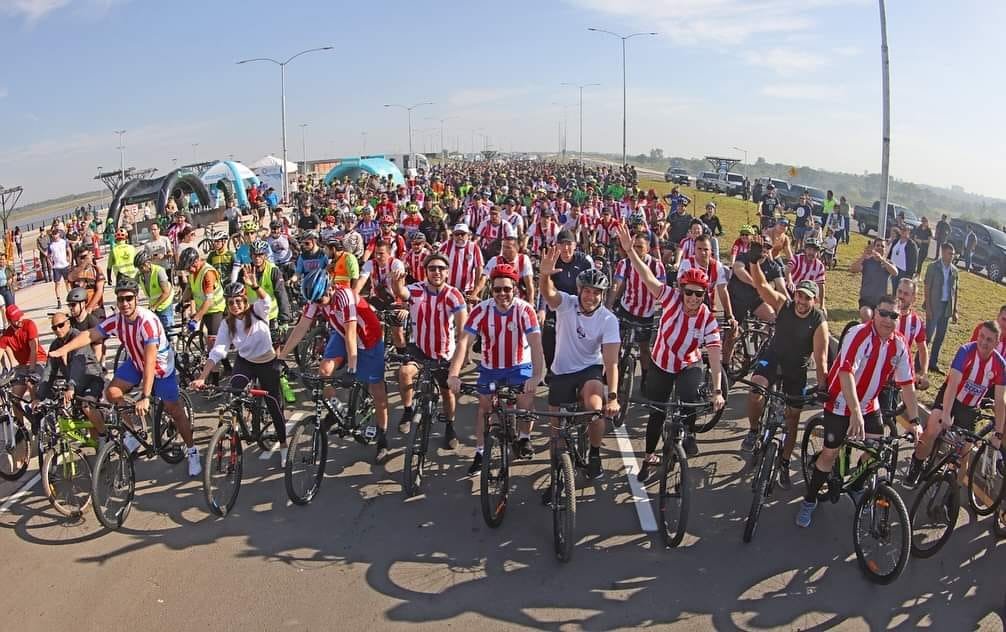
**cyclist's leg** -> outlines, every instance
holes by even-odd
[[[385,366],[384,362],[385,352],[383,340],[379,339],[373,348],[369,349],[358,348],[357,377],[359,381],[368,385],[368,389],[373,399],[375,410],[374,420],[379,432],[386,432],[388,424],[388,408],[387,393],[384,381],[385,373]]]
[[[531,378],[533,370],[532,365],[528,363],[509,370],[506,380],[509,385],[522,388],[527,379]],[[523,393],[517,397],[517,403],[518,407],[526,410],[533,409],[535,393]],[[533,419],[520,419],[518,425],[519,436],[529,438],[533,428]]]
[[[328,377],[332,375],[334,371],[344,363],[346,357],[346,353],[344,339],[338,331],[332,331],[323,353],[323,357],[319,364],[319,372],[321,376]],[[333,385],[329,384],[324,387],[323,392],[323,396],[327,399],[335,398],[335,389]]]
[[[668,401],[673,390],[678,376],[674,374],[663,371],[660,367],[654,366],[651,370],[650,378],[647,382],[644,392],[645,397],[650,400],[664,402]],[[654,410],[650,413],[646,430],[645,454],[647,458],[651,457],[654,453],[660,440],[666,415],[663,411]]]
[[[408,413],[413,405],[414,390],[413,386],[415,379],[419,372],[419,366],[418,362],[405,362],[401,364],[398,372],[399,382],[399,391],[402,405]],[[410,344],[407,348],[407,352],[414,358],[418,360],[425,356],[416,346]]]
[[[85,397],[92,397],[100,400],[104,387],[103,380],[95,376],[86,376],[78,391],[78,396]],[[93,429],[92,436],[104,435],[106,432],[103,415],[99,409],[89,405],[84,405],[82,409],[86,417],[93,424]]]
[[[677,396],[682,402],[691,403],[697,403],[701,401],[700,389],[704,382],[704,366],[700,362],[684,369],[678,374],[678,378],[675,385]],[[689,433],[694,433],[694,427],[697,414],[693,411],[689,411],[686,417],[686,426]]]
[[[277,440],[281,447],[286,447],[286,423],[283,411],[283,400],[278,396],[280,389],[281,364],[277,359],[270,362],[253,366],[260,387],[268,392],[265,398],[265,404],[272,419]]]
[[[771,350],[766,349],[756,363],[755,369],[750,381],[768,389],[777,372],[778,362]],[[757,433],[760,428],[760,420],[765,404],[765,398],[753,390],[749,393],[748,404],[748,415],[751,433]]]
[[[825,411],[823,417],[824,445],[816,460],[814,469],[811,476],[811,480],[807,482],[807,489],[804,500],[808,503],[816,503],[818,493],[826,481],[833,467],[839,451],[845,441],[847,435],[850,418]]]
[[[579,382],[582,386],[580,393],[583,410],[593,410],[600,411],[604,410],[606,387],[603,381],[603,367],[597,366],[581,371]],[[592,448],[600,448],[606,426],[605,419],[596,419],[591,422],[589,429],[590,437],[590,444]]]
[[[795,371],[791,374],[782,374],[782,390],[791,399],[785,410],[786,436],[780,459],[788,463],[791,458],[797,440],[799,420],[802,409],[802,404],[793,404],[794,400],[800,400],[806,388],[807,377],[805,371]]]

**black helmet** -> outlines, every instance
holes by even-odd
[[[120,274],[116,282],[114,291],[117,293],[121,291],[130,291],[135,293],[140,289],[135,279],[125,275]]]
[[[251,244],[251,250],[252,254],[259,255],[268,255],[270,251],[270,246],[266,241],[262,240],[257,240]]]
[[[134,258],[133,263],[136,268],[142,268],[146,264],[150,262],[151,258],[149,252],[144,249],[137,252]]]
[[[283,223],[281,221],[277,220],[272,220],[269,225],[270,229],[280,229],[283,227]]]
[[[68,305],[75,303],[87,302],[87,292],[85,288],[79,287],[71,289],[67,296],[66,301]]]
[[[599,270],[592,268],[583,271],[577,276],[576,281],[577,288],[580,289],[587,287],[605,291],[609,288],[609,281],[606,275]]]
[[[184,270],[188,270],[193,265],[194,265],[199,258],[199,253],[195,248],[189,247],[183,250],[179,256],[178,265],[179,269]]]
[[[232,298],[242,296],[247,296],[246,290],[243,283],[239,282],[231,282],[233,283],[228,283],[224,289],[224,294],[225,298]]]

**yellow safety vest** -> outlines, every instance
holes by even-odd
[[[154,303],[153,300],[161,295],[162,289],[159,283],[159,274],[164,271],[164,268],[156,264],[151,264],[151,268],[149,276],[144,286],[147,296],[151,300],[150,309],[155,312],[162,312],[173,304],[174,296],[174,289],[169,280],[169,290],[168,297],[160,303]]]
[[[117,274],[135,278],[137,274],[137,270],[134,265],[135,247],[129,243],[123,242],[114,244],[111,251],[112,261],[112,268]]]
[[[263,289],[271,299],[268,315],[270,321],[275,320],[279,313],[278,302],[272,280],[272,272],[275,267],[272,262],[266,261],[262,273],[259,283]],[[258,298],[258,293],[247,286],[246,290],[248,298],[249,304],[253,304]]]
[[[217,271],[209,264],[204,262],[202,266],[190,281],[190,289],[195,303],[195,307],[198,311],[207,300],[211,300],[211,305],[206,314],[219,313],[225,311],[226,303],[223,291],[222,282],[218,273],[218,280],[216,287],[211,296],[207,297],[204,293],[203,288],[203,280],[208,271]]]

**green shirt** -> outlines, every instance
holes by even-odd
[[[611,195],[617,202],[623,199],[625,192],[625,187],[618,184],[610,184],[606,190],[606,194]]]
[[[826,198],[822,202],[822,213],[826,216],[833,212],[836,205],[837,201],[833,199],[830,200]]]

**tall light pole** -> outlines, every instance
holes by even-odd
[[[191,145],[193,152],[193,163],[198,162],[197,157],[197,149],[200,145],[200,143],[192,143]]]
[[[556,102],[552,102],[552,105],[562,107],[563,111],[563,120],[562,127],[560,131],[560,153],[562,157],[565,157],[566,143],[568,132],[568,106],[571,104],[564,104]]]
[[[622,134],[623,138],[622,149],[622,164],[625,165],[627,161],[626,111],[627,97],[626,66],[626,41],[631,38],[644,35],[651,36],[657,36],[658,32],[641,32],[625,35],[602,29],[588,27],[588,31],[590,31],[607,34],[620,39],[622,47],[622,58],[623,92]]]
[[[335,47],[329,46],[324,47],[312,48],[301,51],[281,62],[271,58],[255,58],[240,60],[237,64],[242,64],[259,61],[269,62],[278,65],[281,70],[281,111],[282,133],[282,152],[283,166],[282,195],[285,202],[288,196],[287,149],[286,116],[285,77],[285,66],[298,57],[311,52],[332,50]]]
[[[445,127],[444,125],[446,121],[458,118],[455,116],[450,116],[440,119],[435,118],[437,117],[427,117],[426,120],[439,120],[440,124],[440,137],[441,153],[446,155],[445,134]]]
[[[307,163],[306,142],[306,128],[310,125],[307,123],[303,123],[299,125],[302,133],[302,154],[303,158],[302,163],[302,168],[305,173],[307,170],[306,161]]]
[[[126,148],[124,142],[124,136],[127,130],[117,130],[113,132],[119,136],[119,144],[117,148],[120,152],[120,176],[123,182],[125,181],[124,164],[124,153]]]
[[[583,89],[586,87],[600,86],[602,84],[596,83],[590,83],[581,85],[570,83],[566,83],[564,82],[559,85],[579,88],[579,94],[579,161],[583,163],[582,127],[583,101]]]
[[[890,98],[889,55],[887,37],[885,0],[879,0],[881,36],[883,121],[882,126],[882,156],[880,194],[880,207],[878,211],[878,238],[886,238],[887,211],[889,202],[889,174],[890,152]]]
[[[748,150],[738,147],[734,146],[732,148],[743,153],[744,157],[744,165],[745,167],[744,172],[745,180],[749,179],[748,178]]]
[[[412,130],[412,110],[425,105],[433,105],[433,102],[422,102],[408,106],[397,104],[384,104],[384,108],[401,108],[406,110],[408,114],[409,144],[409,151],[410,157],[413,153]]]

